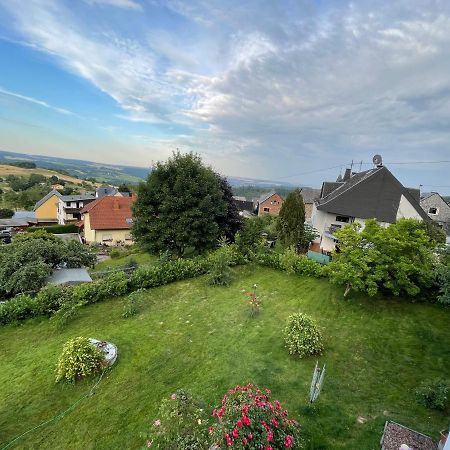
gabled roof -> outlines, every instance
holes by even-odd
[[[116,229],[127,229],[131,228],[132,222],[132,212],[131,207],[135,199],[131,197],[104,196],[94,201],[85,206],[81,211],[82,214],[89,214],[89,220],[91,229],[115,230]]]
[[[278,194],[274,191],[270,191],[270,192],[263,194],[262,194],[258,200],[259,203],[261,203],[265,201],[271,197],[272,196],[276,194]]]
[[[96,197],[94,195],[90,194],[75,194],[77,195],[72,195],[60,196],[60,199],[65,202],[77,201],[94,200]]]
[[[34,205],[33,212],[48,200],[54,195],[55,195],[59,198],[63,197],[62,196],[56,189],[52,189],[52,190]]]
[[[322,197],[317,204],[317,209],[333,213],[356,217],[363,219],[372,218],[382,222],[392,223],[396,221],[400,200],[403,195],[415,209],[423,220],[429,220],[428,216],[423,210],[413,194],[398,181],[386,167],[382,166],[376,168],[354,174],[347,182],[342,183],[328,194]]]
[[[102,186],[96,189],[96,197],[99,198],[106,196],[113,196],[118,193],[118,191],[115,187],[109,186]]]
[[[301,194],[303,198],[303,200],[305,204],[312,203],[319,198],[320,198],[321,190],[319,189],[304,187],[305,188],[301,188]]]

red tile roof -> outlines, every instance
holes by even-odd
[[[123,229],[127,229],[131,228],[131,221],[132,215],[131,206],[136,198],[131,197],[105,196],[94,201],[86,205],[81,212],[83,214],[88,213],[89,215],[91,229],[101,229],[106,230]]]

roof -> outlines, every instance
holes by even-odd
[[[263,194],[262,194],[258,200],[259,203],[261,203],[265,201],[271,197],[271,196],[275,195],[279,195],[274,191],[270,191],[270,192]]]
[[[106,196],[112,196],[118,193],[118,190],[115,188],[111,186],[103,186],[96,189],[96,197],[99,198]]]
[[[92,280],[89,274],[85,268],[78,268],[76,269],[61,269],[55,270],[51,276],[47,280],[48,285],[49,283],[58,285],[65,284],[76,284],[88,282],[91,282]]]
[[[131,207],[134,201],[133,197],[104,196],[94,201],[85,206],[81,211],[82,214],[89,214],[90,225],[91,229],[102,229],[106,230],[123,229],[127,229],[131,228],[132,220],[132,212]]]
[[[406,444],[409,447],[415,450],[436,450],[436,446],[430,437],[399,424],[388,420],[385,424],[384,432],[380,443],[383,450],[398,450],[402,444]]]
[[[13,216],[12,218],[15,219],[20,219],[24,218],[31,219],[35,219],[36,217],[35,212],[33,211],[16,211]]]
[[[90,200],[94,200],[96,197],[94,195],[90,194],[78,194],[76,195],[72,195],[60,196],[60,199],[65,202],[77,201]]]
[[[63,197],[62,196],[56,189],[52,189],[51,191],[40,200],[36,203],[33,209],[34,211],[38,208],[48,200],[54,195],[55,195],[59,198]]]
[[[301,194],[303,198],[303,200],[305,204],[310,203],[312,203],[319,198],[320,198],[321,190],[319,189],[304,187],[305,188],[301,188]]]
[[[323,186],[322,191],[322,197],[317,203],[317,209],[333,213],[356,217],[363,219],[374,218],[379,221],[393,224],[396,220],[399,205],[402,195],[409,201],[423,220],[429,220],[428,215],[424,212],[416,198],[417,194],[413,193],[407,188],[402,185],[386,167],[382,166],[354,174],[350,179],[342,183],[338,183],[338,186],[326,195]]]
[[[26,227],[30,225],[31,224],[37,224],[37,219],[33,218],[12,218],[8,219],[0,219],[0,228],[17,227]]]

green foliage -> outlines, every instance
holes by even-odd
[[[288,247],[293,246],[296,248],[300,248],[300,243],[304,241],[304,233],[305,211],[303,199],[300,189],[295,189],[293,192],[289,193],[282,206],[279,214],[278,221],[279,237],[282,244]]]
[[[438,298],[437,296],[439,302],[445,305],[450,305],[450,265],[440,264],[437,268],[436,273],[437,277],[438,291]]]
[[[246,257],[250,257],[261,248],[264,244],[264,240],[262,235],[264,231],[265,224],[264,220],[260,217],[254,217],[245,219],[242,229],[236,234],[235,241],[236,244],[240,253],[241,254]]]
[[[89,339],[84,337],[78,337],[65,342],[62,353],[59,358],[56,370],[56,382],[65,381],[74,382],[82,378],[91,376],[101,371],[104,363],[104,356],[94,345],[90,343]]]
[[[291,246],[282,253],[279,256],[280,265],[282,269],[283,270],[284,270],[288,273],[295,273],[295,269],[297,260],[298,260],[298,256],[294,246]]]
[[[435,245],[442,244],[446,244],[446,233],[444,229],[440,227],[437,223],[431,220],[425,220],[420,223],[423,229]]]
[[[65,225],[56,225],[42,226],[38,226],[32,227],[27,230],[27,232],[31,233],[40,231],[44,231],[48,233],[57,234],[74,233],[78,233],[79,229],[78,228],[75,224],[67,224]]]
[[[125,263],[124,268],[124,269],[132,271],[139,267],[139,263],[133,258],[131,258]]]
[[[128,318],[138,314],[143,302],[144,294],[145,291],[143,289],[139,289],[133,292],[132,292],[126,297],[125,302],[123,307],[122,318]]]
[[[284,198],[286,198],[288,194],[296,188],[290,187],[284,187],[277,185],[269,186],[265,185],[265,186],[244,185],[242,186],[234,186],[233,191],[234,195],[239,196],[245,197],[248,199],[256,199],[270,191],[275,191]]]
[[[29,295],[21,294],[14,297],[14,298],[0,304],[0,324],[4,325],[17,322],[23,320],[33,317],[38,314],[38,305],[36,300]]]
[[[355,223],[347,226],[337,232],[336,236],[339,240],[338,250],[334,253],[332,262],[328,266],[330,280],[335,283],[346,285],[346,295],[350,290],[366,292],[370,295],[374,295],[381,289],[396,295],[418,296],[422,289],[429,288],[433,283],[435,258],[433,254],[433,243],[418,221],[411,219],[402,219],[386,228],[381,226],[374,220],[367,220],[364,230],[360,231],[360,225]]]
[[[165,162],[158,162],[145,183],[139,185],[137,200],[133,206],[133,233],[138,243],[151,252],[156,254],[167,249],[182,257],[188,247],[199,253],[215,246],[217,240],[226,230],[220,227],[225,223],[223,219],[227,214],[227,204],[217,176],[210,168],[204,166],[199,156],[192,154],[183,155],[177,152]]]
[[[37,291],[44,285],[53,268],[63,265],[74,268],[86,265],[92,265],[95,260],[95,256],[88,248],[77,242],[73,241],[66,242],[50,233],[41,230],[33,233],[17,234],[11,245],[0,247],[0,295],[9,296],[22,292]]]
[[[10,218],[14,215],[14,211],[11,209],[4,208],[0,208],[0,219],[5,219]]]
[[[158,413],[157,419],[153,422],[150,432],[143,435],[146,439],[145,448],[149,447],[164,450],[201,450],[209,448],[208,441],[208,435],[207,418],[203,402],[194,399],[190,393],[183,389],[179,389],[169,397],[164,399],[161,403]]]
[[[12,162],[5,163],[12,166],[14,166],[27,169],[33,169],[37,167],[35,162],[29,161],[12,161]]]
[[[222,246],[219,250],[213,253],[210,258],[211,266],[208,276],[208,283],[212,285],[228,286],[232,280],[232,275],[230,267],[232,259],[231,249],[227,246]]]
[[[416,389],[416,397],[418,402],[426,407],[430,409],[445,410],[449,404],[450,385],[448,381],[444,379],[436,379],[430,382],[423,382],[420,387]]]
[[[56,324],[56,328],[60,330],[64,328],[67,324],[73,320],[79,315],[81,307],[82,307],[87,303],[83,302],[76,302],[72,299],[63,301],[58,311],[53,315],[52,319]]]
[[[111,248],[109,251],[109,256],[113,259],[117,259],[124,256],[124,252],[123,252],[118,248]]]
[[[308,356],[322,353],[323,349],[322,337],[315,321],[310,317],[301,313],[297,313],[289,316],[288,323],[284,331],[284,339],[290,354],[298,355],[301,358]]]

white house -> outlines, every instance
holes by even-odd
[[[339,177],[335,182],[324,182],[321,189],[320,198],[314,202],[311,220],[314,228],[318,231],[319,235],[315,242],[319,244],[322,252],[327,254],[334,250],[336,242],[335,231],[349,223],[358,222],[364,227],[366,219],[376,219],[381,225],[386,226],[402,218],[412,218],[420,220],[430,220],[420,205],[420,190],[404,187],[387,168],[380,163],[374,168],[363,172],[355,173],[348,168],[343,177]]]
[[[60,196],[57,206],[57,217],[58,223],[63,225],[68,223],[72,223],[81,220],[81,210],[89,203],[95,200],[97,198],[93,195],[87,194],[81,194],[75,195]]]

